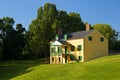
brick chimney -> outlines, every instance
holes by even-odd
[[[62,35],[62,28],[58,28],[58,35]]]
[[[90,24],[86,24],[86,31],[89,31],[91,29],[91,25]]]

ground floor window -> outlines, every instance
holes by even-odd
[[[54,61],[54,57],[52,57],[52,61]]]
[[[82,56],[79,56],[79,60],[82,60]]]
[[[74,60],[73,56],[71,54],[70,56],[70,60]]]
[[[61,61],[61,58],[59,56],[59,61]]]

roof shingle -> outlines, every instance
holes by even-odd
[[[89,31],[81,31],[75,32],[68,34],[67,35],[67,40],[75,39],[82,38],[83,38],[95,30],[91,30]],[[64,35],[60,35],[62,36],[59,36],[59,41],[65,40],[64,39]]]

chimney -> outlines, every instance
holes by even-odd
[[[86,24],[86,31],[89,31],[91,29],[91,25],[90,24]]]
[[[62,35],[62,28],[58,28],[58,35]]]

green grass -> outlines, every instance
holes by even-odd
[[[111,55],[113,56],[109,56],[100,58],[90,61],[83,63],[78,63],[80,62],[68,64],[51,65],[49,64],[42,64],[44,61],[44,59],[40,60],[40,59],[35,60],[21,61],[2,62],[0,62],[0,80],[120,80],[120,55]]]

